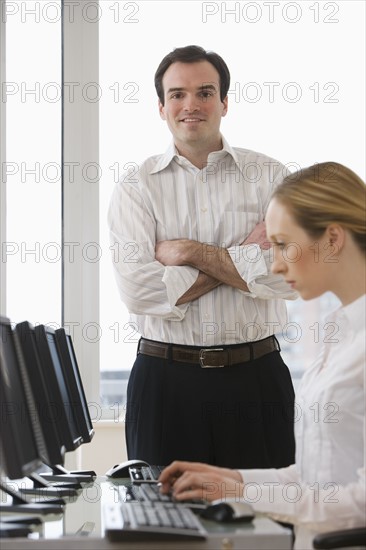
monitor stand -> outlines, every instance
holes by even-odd
[[[10,488],[0,480],[0,490],[6,493],[12,497],[12,503],[0,504],[0,512],[11,512],[16,513],[20,512],[30,514],[34,513],[41,514],[58,514],[63,513],[63,505],[66,504],[64,500],[59,498],[55,499],[46,498],[42,499],[38,497],[33,501],[25,498],[21,493]]]
[[[34,473],[26,477],[33,481],[33,487],[28,487],[19,489],[19,491],[22,495],[26,494],[30,494],[39,495],[46,497],[51,496],[62,497],[72,497],[78,495],[78,489],[81,489],[81,484],[69,483],[63,483],[53,484],[49,481],[47,481],[40,475],[34,472]]]
[[[21,537],[27,537],[32,531],[31,526],[21,523],[20,519],[19,522],[15,523],[3,521],[0,522],[0,538]]]
[[[52,481],[67,481],[79,483],[89,483],[94,481],[96,477],[96,473],[92,470],[83,470],[69,471],[61,465],[51,465],[47,464],[47,466],[53,471],[49,472],[41,472],[40,474],[45,480]]]

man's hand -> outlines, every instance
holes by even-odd
[[[161,263],[166,266],[177,266],[186,265],[186,257],[188,249],[193,247],[195,242],[189,239],[176,239],[174,240],[168,240],[160,241],[156,244],[155,249],[155,258]]]
[[[165,266],[178,266],[189,265],[189,254],[197,253],[197,250],[201,250],[202,244],[189,239],[176,239],[172,240],[159,241],[156,245],[155,250],[155,259]],[[193,301],[222,284],[219,280],[200,271],[196,280],[192,287],[177,300],[176,305],[181,305]]]
[[[167,493],[171,491],[174,498],[181,500],[200,499],[211,501],[218,499],[224,499],[227,497],[240,499],[243,495],[244,484],[241,476],[238,471],[209,465],[201,463],[175,461],[165,468],[161,474],[159,480],[162,484],[162,492]]]
[[[269,242],[267,238],[265,222],[263,221],[255,226],[253,230],[245,239],[241,244],[241,246],[252,244],[258,244],[262,250],[268,250],[273,245]]]

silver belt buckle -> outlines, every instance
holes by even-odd
[[[223,365],[206,365],[204,364],[204,360],[206,352],[223,351],[225,350],[222,348],[201,348],[199,354],[199,360],[201,368],[221,368],[225,366]]]

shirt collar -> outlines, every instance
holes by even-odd
[[[154,167],[150,172],[150,174],[153,174],[161,171],[165,169],[175,157],[179,157],[175,146],[173,140],[165,153],[159,156],[157,161]]]
[[[361,327],[365,327],[366,298],[365,294],[360,297],[351,303],[346,306],[341,306],[332,313],[326,316],[326,321],[332,321],[336,322],[341,327],[349,327],[357,332]]]
[[[159,172],[163,170],[171,163],[173,159],[177,159],[180,158],[179,154],[177,150],[173,141],[172,141],[169,146],[165,153],[160,156],[159,157],[154,167],[150,172],[150,174],[154,174]],[[235,162],[238,163],[238,158],[235,150],[231,147],[223,136],[221,136],[223,145],[222,149],[218,151],[213,152],[209,154],[209,160],[220,160],[228,154],[230,154]]]
[[[360,327],[365,327],[366,298],[366,293],[353,302],[342,308],[344,316],[347,320],[351,327],[356,331],[360,329]]]

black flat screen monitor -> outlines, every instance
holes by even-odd
[[[60,328],[55,331],[56,340],[63,370],[66,382],[73,405],[73,410],[79,431],[82,437],[83,443],[87,443],[91,441],[94,435],[94,431],[89,411],[82,381],[75,352],[72,340],[71,335],[66,333],[65,328]]]
[[[19,479],[30,475],[42,465],[42,461],[40,457],[40,448],[44,442],[40,443],[41,434],[40,427],[35,425],[37,419],[33,409],[34,405],[28,381],[24,379],[25,374],[22,355],[19,346],[16,335],[11,327],[9,319],[5,317],[0,317],[0,396],[1,410],[0,433],[0,465],[9,479]]]
[[[56,341],[55,331],[51,327],[44,325],[38,325],[34,329],[36,345],[39,354],[40,362],[44,378],[47,382],[47,386],[51,400],[56,412],[57,424],[60,440],[64,445],[67,452],[75,450],[82,442],[82,438],[78,428],[73,409],[74,405],[66,382]]]
[[[59,465],[63,465],[65,456],[66,448],[65,442],[59,424],[60,410],[60,406],[51,392],[50,379],[52,375],[52,367],[49,374],[42,365],[37,345],[35,331],[33,325],[27,321],[16,324],[15,331],[19,339],[23,354],[26,369],[30,382],[39,417],[47,448],[47,458],[43,461],[50,466]]]
[[[46,464],[50,465],[64,464],[66,448],[59,429],[59,409],[50,391],[49,378],[42,367],[33,325],[27,321],[16,324],[15,331],[18,337],[23,354],[24,361],[39,416],[43,434],[46,441],[47,451],[47,456],[44,460]]]

